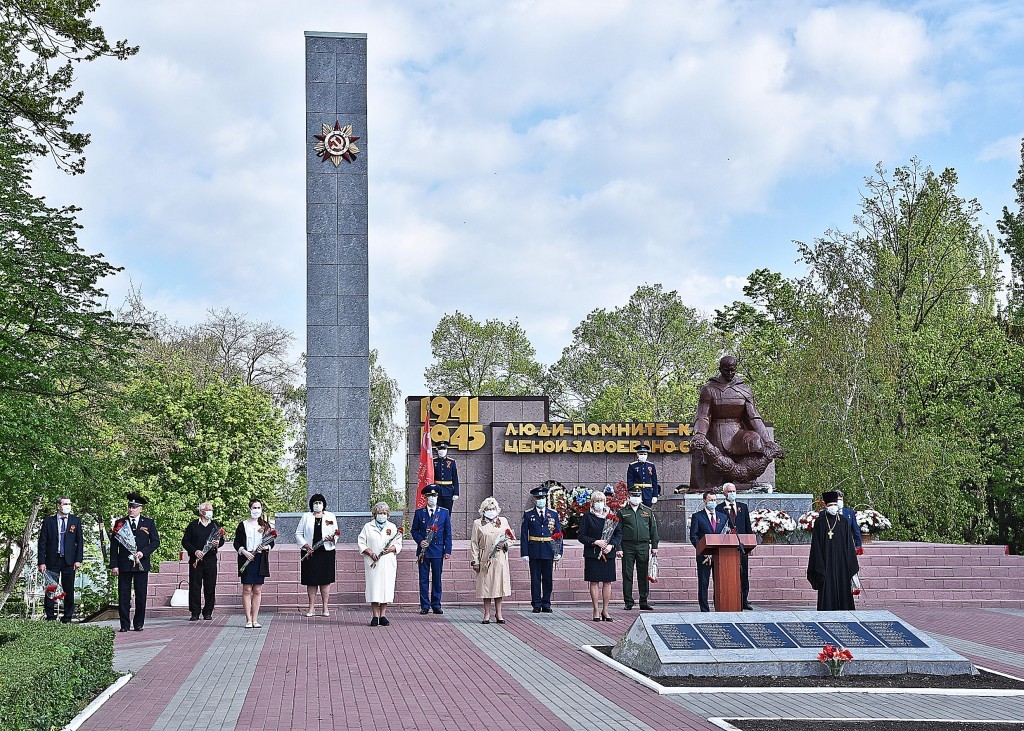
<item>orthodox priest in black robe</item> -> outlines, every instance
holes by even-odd
[[[855,610],[851,582],[859,570],[851,524],[838,509],[838,491],[829,491],[822,495],[827,508],[819,513],[814,525],[807,571],[808,581],[817,592],[817,611]]]

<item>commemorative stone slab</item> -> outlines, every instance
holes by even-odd
[[[826,666],[816,660],[825,643],[850,649],[854,658],[843,674],[903,674],[909,672],[939,675],[976,674],[971,662],[886,610],[845,612],[796,611],[723,613],[665,613],[641,615],[613,648],[612,657],[630,668],[654,677],[673,676],[808,676],[829,674]]]

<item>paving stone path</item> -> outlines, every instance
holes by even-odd
[[[145,632],[116,634],[115,666],[134,673],[132,680],[81,727],[85,730],[292,729],[327,727],[334,729],[466,729],[493,726],[581,731],[604,728],[709,730],[717,728],[706,719],[716,717],[821,717],[824,708],[833,718],[911,718],[1021,721],[1024,717],[1024,696],[989,696],[844,693],[696,693],[660,695],[580,651],[580,645],[611,645],[638,615],[616,606],[611,623],[592,623],[589,607],[558,607],[549,615],[518,609],[506,611],[507,624],[482,624],[479,608],[452,607],[442,617],[405,610],[391,612],[391,627],[370,628],[368,610],[336,609],[330,618],[307,618],[297,612],[264,615],[262,630],[245,629],[243,617],[218,614],[212,622],[162,618],[148,623]],[[981,665],[1020,676],[1024,675],[1024,612],[1002,609],[936,609],[908,605],[892,611]],[[665,611],[693,611],[692,605],[658,607]]]

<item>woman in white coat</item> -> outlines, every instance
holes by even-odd
[[[338,521],[334,514],[326,510],[326,499],[322,494],[316,493],[309,500],[310,511],[302,515],[295,533],[296,544],[300,546],[300,580],[302,585],[306,586],[308,601],[307,617],[315,616],[314,605],[318,589],[320,593],[323,617],[330,617],[329,608],[330,585],[335,582],[335,548],[339,530]]]
[[[386,502],[378,502],[372,509],[373,520],[365,524],[357,538],[358,547],[364,556],[364,567],[366,584],[365,599],[371,606],[372,617],[370,627],[387,626],[391,623],[386,616],[387,605],[394,601],[395,586],[397,571],[397,555],[402,549],[402,534],[400,529],[388,519],[390,510]]]

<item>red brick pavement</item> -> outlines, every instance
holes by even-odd
[[[388,612],[393,623],[387,628],[369,628],[369,611],[335,610],[330,619],[310,619],[297,615],[276,615],[263,650],[269,661],[258,666],[236,728],[241,730],[330,727],[337,730],[382,728],[463,730],[496,725],[512,728],[543,728],[555,731],[568,731],[568,727],[469,641],[445,617],[406,611]]]

